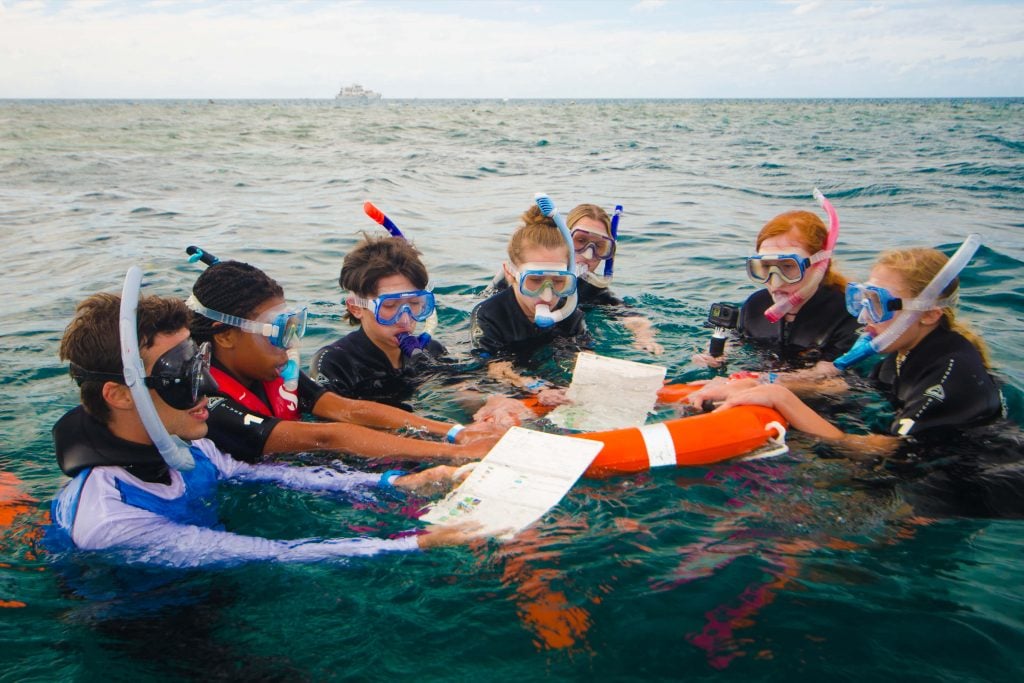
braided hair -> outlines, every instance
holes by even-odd
[[[196,281],[192,290],[193,296],[206,308],[237,317],[250,318],[261,305],[269,299],[283,297],[283,290],[281,286],[257,267],[239,261],[222,261],[207,268]],[[190,328],[192,337],[199,343],[212,340],[215,334],[223,331],[223,325],[196,313],[192,318]]]

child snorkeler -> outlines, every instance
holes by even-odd
[[[545,216],[536,205],[521,215],[521,225],[513,234],[508,245],[509,261],[502,266],[509,287],[489,297],[474,308],[471,315],[471,339],[475,354],[491,362],[488,368],[490,376],[535,394],[541,402],[553,405],[564,401],[564,390],[552,390],[543,380],[524,376],[514,369],[510,357],[523,362],[540,348],[553,345],[561,349],[569,347],[573,352],[590,343],[583,314],[577,307],[577,278],[571,250],[571,238],[564,234],[552,218]]]
[[[322,387],[347,398],[376,401],[409,410],[408,401],[429,370],[446,352],[445,347],[427,334],[415,335],[417,325],[431,320],[435,314],[435,297],[428,287],[428,274],[417,249],[403,237],[367,237],[344,258],[339,280],[341,288],[349,293],[345,301],[347,321],[360,328],[316,352],[310,365],[312,378]]]
[[[617,250],[617,221],[622,207],[616,207],[616,217],[612,219],[604,209],[595,204],[579,204],[566,215],[566,223],[572,238],[576,264],[578,305],[585,311],[599,306],[605,308],[612,317],[618,318],[633,336],[633,347],[657,355],[664,352],[663,346],[656,340],[653,325],[649,319],[631,308],[611,292],[612,266]],[[509,285],[503,271],[499,273],[484,294],[488,294],[506,289]]]
[[[212,373],[218,384],[218,399],[210,401],[210,438],[222,449],[239,459],[255,462],[267,454],[306,451],[335,450],[365,457],[465,462],[482,458],[501,434],[493,425],[454,425],[421,417],[391,406],[345,398],[323,388],[301,372],[295,389],[287,387],[280,376],[305,329],[305,309],[295,310],[286,305],[282,288],[261,270],[244,262],[225,261],[212,264],[196,281],[187,303],[194,314],[190,331],[198,343],[211,342],[213,359]],[[448,443],[405,437],[379,430],[412,429],[446,439]],[[301,414],[311,414],[326,422],[300,422]]]
[[[746,259],[748,277],[755,283],[764,287],[751,295],[742,306],[737,327],[739,337],[770,353],[773,362],[806,367],[822,360],[831,361],[846,352],[856,340],[861,325],[846,310],[844,299],[846,279],[830,261],[823,274],[813,266],[817,259],[829,258],[824,249],[832,229],[838,230],[838,223],[829,229],[815,213],[800,210],[780,214],[764,225],[756,237],[756,254]],[[775,304],[798,294],[804,299],[801,304],[790,307],[781,318],[773,321],[765,315]],[[694,362],[713,367],[723,365],[726,355],[715,357],[705,354],[695,354]]]
[[[622,207],[617,207],[615,218],[611,218],[603,208],[594,204],[579,204],[567,214],[566,221],[572,238],[579,278],[578,287],[579,304],[585,309],[597,306],[609,307],[612,315],[621,319],[622,323],[634,337],[633,346],[656,355],[662,354],[664,350],[661,344],[656,341],[653,325],[648,318],[630,308],[620,299],[614,296],[609,289],[612,276],[612,266],[617,249],[617,231],[615,227]],[[604,273],[598,273],[599,267]]]

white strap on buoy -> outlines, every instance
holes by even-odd
[[[677,466],[676,451],[670,431],[663,422],[643,426],[639,428],[648,456],[650,467]]]
[[[775,421],[765,424],[765,430],[775,430],[777,434],[773,437],[769,437],[769,443],[746,457],[742,458],[743,461],[762,459],[786,454],[789,452],[789,448],[785,441],[787,430],[783,425]]]

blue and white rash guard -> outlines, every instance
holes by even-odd
[[[380,485],[381,475],[354,471],[342,472],[329,468],[243,463],[221,452],[212,442],[204,438],[191,444],[197,467],[188,473],[169,469],[170,483],[142,481],[123,467],[107,465],[85,468],[64,486],[52,504],[52,526],[49,540],[59,546],[115,552],[129,562],[179,567],[195,567],[257,561],[303,562],[419,549],[415,536],[396,539],[359,538],[275,540],[232,533],[219,528],[215,496],[219,480],[263,482],[299,490],[357,493]]]

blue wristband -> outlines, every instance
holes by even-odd
[[[378,485],[381,488],[393,488],[392,479],[406,475],[408,472],[401,470],[394,469],[384,472],[381,476]]]
[[[547,386],[547,383],[542,379],[537,379],[524,386],[524,389],[532,393],[536,393]]]
[[[461,431],[465,429],[465,426],[460,424],[456,424],[450,428],[447,433],[445,439],[449,443],[455,444],[457,436]]]

